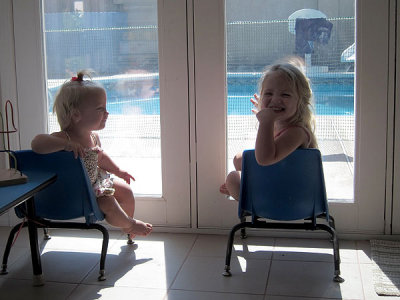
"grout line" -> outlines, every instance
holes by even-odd
[[[193,250],[194,246],[196,243],[199,237],[199,234],[196,234],[196,236],[195,240],[194,240],[192,245],[186,255],[185,258],[179,268],[176,274],[170,284],[166,289],[167,290],[166,294],[166,298],[170,289],[171,291],[171,288],[175,282],[184,265],[189,257],[192,250]]]
[[[71,299],[70,298],[73,294],[78,288],[81,284],[79,283],[75,285],[75,286],[71,291],[66,297],[65,300]]]
[[[274,256],[275,250],[277,239],[275,238],[273,238],[273,244],[271,257],[270,261],[269,266],[267,277],[267,278],[264,291],[264,296],[268,295],[267,294],[267,291],[268,283],[270,279],[271,274],[272,264]]]
[[[365,290],[364,286],[363,277],[360,265],[359,252],[359,248],[358,243],[359,242],[355,241],[355,246],[357,258],[358,272],[359,270],[360,280],[361,286],[363,299],[366,299]]]

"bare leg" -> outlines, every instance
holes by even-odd
[[[220,187],[219,191],[221,191],[219,192],[228,196],[230,196],[230,194],[226,186],[226,183],[223,183]]]
[[[240,171],[241,171],[242,167],[242,157],[243,153],[242,152],[238,152],[240,153],[237,153],[233,159],[233,164],[235,168],[235,170]]]
[[[222,184],[219,189],[220,193],[230,196],[231,196],[237,200],[239,199],[240,187],[240,172],[236,172],[234,171],[227,175],[226,182]],[[238,152],[235,156],[233,160],[233,164],[235,168],[236,171],[241,171],[242,163],[242,152]],[[239,175],[236,174],[239,173]]]
[[[146,236],[150,233],[152,229],[152,225],[129,217],[120,205],[114,196],[102,196],[97,199],[100,208],[105,215],[106,221],[111,225],[117,227],[122,228],[124,232],[133,235],[133,236],[138,235]]]
[[[115,197],[121,207],[129,217],[133,218],[135,209],[135,199],[132,190],[128,184],[123,181],[121,181],[117,179],[118,180],[114,180],[114,182],[113,186],[115,189],[114,197]]]
[[[117,179],[114,179],[114,182],[113,187],[115,188],[115,192],[114,195],[116,199],[121,207],[129,217],[133,218],[134,217],[135,205],[135,201],[134,196],[132,190],[129,185],[125,182],[121,180]],[[131,241],[135,236],[134,234],[129,234],[128,232],[128,237]]]
[[[229,193],[235,200],[239,200],[240,194],[241,173],[240,171],[239,171],[233,171],[229,173],[226,179],[226,187]]]
[[[121,207],[129,217],[133,218],[134,217],[135,205],[135,199],[132,190],[128,184],[123,181],[116,179],[118,180],[114,180],[114,185],[115,191],[114,195],[117,201]],[[135,220],[137,224],[142,223],[144,223],[140,226],[143,226],[143,224],[148,228],[152,229],[152,225],[148,223],[145,223],[139,220]],[[135,234],[128,229],[123,229],[123,231],[129,234],[131,238],[135,238]]]

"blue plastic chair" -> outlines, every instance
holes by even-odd
[[[49,154],[37,154],[30,150],[23,150],[14,152],[17,159],[17,167],[20,171],[29,170],[38,170],[49,171],[57,174],[57,178],[56,182],[34,196],[35,210],[35,222],[37,228],[44,228],[45,232],[45,238],[49,239],[47,228],[98,229],[103,235],[103,240],[100,261],[100,275],[98,278],[100,281],[105,280],[105,262],[109,238],[108,230],[103,226],[95,222],[104,220],[104,215],[99,208],[87,173],[81,159],[75,159],[72,152],[68,152],[62,151]],[[27,222],[22,222],[14,227],[10,233],[4,254],[1,274],[7,274],[7,263],[13,240],[22,223],[23,227],[27,226]],[[15,212],[19,218],[26,218],[26,213],[25,204],[15,207]],[[82,217],[86,218],[84,222],[74,221],[66,221]]]
[[[334,221],[333,217],[329,215],[322,164],[321,154],[318,149],[297,149],[287,157],[279,162],[269,166],[261,166],[257,163],[254,150],[246,150],[243,154],[239,207],[238,212],[241,222],[233,227],[230,233],[227,248],[225,269],[224,276],[231,276],[230,263],[235,232],[240,229],[242,230],[242,237],[245,238],[245,228],[299,229],[306,230],[323,230],[329,233],[333,241],[334,273],[334,281],[344,282],[340,275],[340,265],[339,246],[336,234]],[[246,216],[251,216],[251,222],[246,221]],[[292,222],[297,220],[304,220],[304,223]],[[317,223],[322,218],[323,223]]]

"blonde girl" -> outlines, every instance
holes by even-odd
[[[89,71],[83,70],[62,85],[56,96],[53,110],[57,115],[61,131],[48,134],[39,134],[31,141],[32,151],[43,154],[64,150],[73,152],[76,158],[81,157],[88,172],[100,208],[105,215],[106,221],[111,225],[120,228],[132,237],[137,235],[146,236],[152,231],[152,225],[133,218],[135,207],[135,201],[133,193],[129,185],[130,180],[135,180],[133,176],[118,167],[110,157],[102,150],[99,137],[96,131],[104,128],[109,114],[106,108],[106,93],[104,88],[91,80],[84,80],[84,75],[91,76]],[[111,173],[123,180],[109,178]]]
[[[256,93],[251,101],[255,107],[253,110],[259,122],[255,148],[256,161],[261,165],[268,165],[273,164],[283,159],[298,148],[317,148],[317,142],[314,133],[314,118],[311,108],[312,93],[309,81],[300,68],[291,63],[281,63],[270,66],[265,71],[260,81],[260,97]],[[233,162],[236,170],[228,174],[225,183],[221,185],[220,192],[239,200],[242,153],[238,153],[235,157]]]

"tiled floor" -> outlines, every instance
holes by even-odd
[[[9,261],[9,274],[0,276],[0,299],[18,299],[114,299],[189,300],[205,299],[209,300],[224,299],[272,300],[341,299],[400,299],[395,297],[378,297],[373,290],[369,241],[354,241],[342,240],[340,246],[342,276],[346,281],[341,284],[333,282],[333,267],[331,246],[329,240],[250,237],[246,240],[236,239],[232,259],[232,277],[222,277],[222,273],[225,262],[226,236],[218,235],[155,233],[146,238],[137,239],[134,246],[127,245],[125,236],[116,231],[110,231],[110,240],[106,264],[106,281],[97,282],[99,255],[101,244],[101,235],[95,231],[89,232],[77,230],[52,230],[52,239],[44,242],[40,233],[40,242],[42,250],[42,263],[46,284],[41,287],[32,287],[32,270],[26,229],[24,229],[12,249]],[[0,227],[0,253],[3,253],[9,231],[9,227]]]

